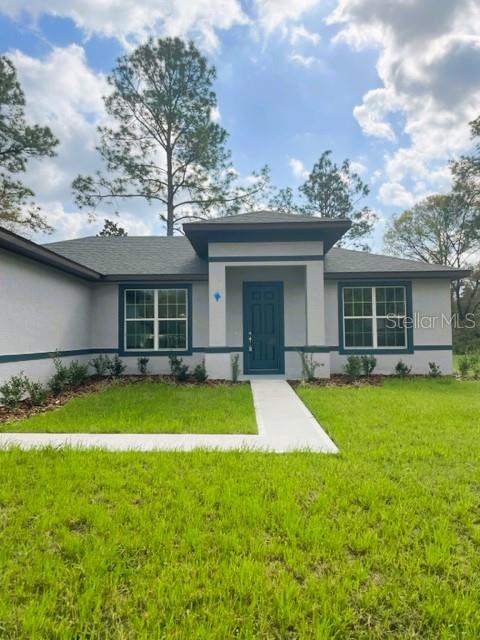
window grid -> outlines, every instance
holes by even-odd
[[[345,350],[372,349],[386,348],[391,349],[405,349],[407,345],[407,341],[406,326],[403,327],[404,343],[401,345],[378,345],[378,325],[377,320],[388,319],[394,319],[398,320],[405,319],[406,315],[406,290],[405,286],[393,286],[367,287],[363,286],[351,287],[345,287],[342,289],[343,319],[343,345]],[[372,345],[356,346],[346,344],[346,320],[371,320],[372,324]],[[367,289],[371,291],[371,301],[361,302],[356,304],[362,304],[363,308],[371,305],[371,315],[345,315],[345,306],[352,303],[345,301],[345,291],[350,290],[353,292],[358,289],[363,290]],[[391,314],[381,315],[377,314],[377,289],[382,289],[385,293],[385,301],[387,289],[395,289],[394,302],[395,306],[398,302],[402,303],[404,313],[400,314]],[[397,292],[400,288],[403,292],[403,298],[401,301],[397,300]],[[385,304],[382,300],[379,304]],[[351,298],[354,300],[354,293]]]
[[[188,351],[188,294],[187,289],[179,288],[169,288],[167,289],[128,289],[124,290],[124,347],[125,351],[167,352],[172,351]],[[154,297],[153,309],[154,313],[152,317],[140,318],[131,318],[127,317],[127,303],[128,293],[135,292],[135,300],[137,291],[146,293],[153,291]],[[127,325],[131,322],[153,322],[153,333],[154,343],[153,348],[128,347],[127,338]],[[181,334],[185,336],[185,347],[159,347],[160,322],[180,321],[185,324],[185,331]],[[178,311],[178,306],[185,307],[185,315],[177,317],[168,317],[169,312],[168,307],[170,303],[168,297],[171,292],[176,292],[174,307]],[[159,314],[159,291],[167,295],[167,310],[165,316]],[[185,303],[178,304],[178,292],[184,292]]]

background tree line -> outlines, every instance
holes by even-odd
[[[142,200],[153,206],[158,216],[165,224],[167,236],[180,231],[182,222],[268,208],[295,214],[332,218],[345,217],[352,219],[352,227],[343,242],[351,246],[368,250],[368,238],[377,220],[374,212],[363,204],[370,188],[352,168],[348,159],[337,165],[329,149],[322,153],[304,182],[296,191],[290,188],[277,189],[272,185],[268,165],[242,180],[235,171],[227,145],[228,133],[216,120],[217,100],[213,87],[216,71],[194,45],[174,37],[148,41],[119,59],[108,79],[110,90],[104,101],[109,124],[98,127],[99,142],[97,148],[104,168],[93,175],[78,175],[71,186],[77,205],[88,210],[90,221],[96,220],[96,210],[103,204],[113,205],[116,214],[120,202]],[[472,268],[472,278],[454,282],[452,289],[454,309],[463,321],[469,313],[480,314],[479,247],[480,217],[480,117],[471,123],[472,137],[477,143],[473,153],[462,157],[451,165],[453,187],[450,193],[431,196],[393,218],[384,240],[387,251],[395,255],[453,267]],[[25,117],[25,98],[12,64],[7,57],[0,57],[0,222],[9,228],[36,231],[52,230],[35,204],[33,191],[19,179],[30,159],[53,156],[58,142],[49,127],[27,125]],[[106,218],[100,235],[126,235],[126,231],[114,221]],[[461,340],[480,342],[480,332],[474,330]]]

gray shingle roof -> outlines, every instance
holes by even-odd
[[[104,275],[174,275],[199,275],[208,273],[208,265],[206,261],[198,257],[188,239],[182,236],[167,237],[159,236],[95,237],[91,236],[72,240],[50,243],[46,247],[68,258],[93,269]]]
[[[140,237],[128,236],[126,237],[88,237],[72,240],[50,243],[45,245],[48,249],[102,274],[110,276],[126,275],[193,276],[205,276],[208,272],[208,262],[197,255],[187,237],[145,236]],[[445,272],[445,277],[451,276],[455,270],[448,267],[399,258],[340,248],[332,248],[325,256],[325,272],[331,276],[368,273],[423,274]]]
[[[340,248],[333,248],[326,254],[325,261],[325,272],[332,273],[352,273],[363,272],[367,273],[400,272],[437,272],[442,271],[451,272],[455,270],[447,266],[430,264],[418,261],[359,251],[351,250]]]

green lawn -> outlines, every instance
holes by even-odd
[[[177,385],[159,382],[137,382],[132,384],[117,384],[99,392],[74,398],[57,409],[17,422],[0,425],[0,431],[110,433],[126,432],[135,433],[257,433],[251,390],[249,384],[207,386]]]
[[[419,639],[480,638],[480,384],[471,380],[391,380],[382,387],[301,388],[299,392],[342,449],[339,456],[304,453],[278,455],[240,452],[150,453],[114,453],[76,450],[10,451],[0,453],[0,638],[220,640],[231,638],[285,640],[415,638]]]

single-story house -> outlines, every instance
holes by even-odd
[[[268,211],[183,224],[184,235],[171,237],[88,237],[39,245],[6,230],[0,229],[0,381],[22,370],[33,379],[45,380],[52,372],[52,352],[64,358],[86,361],[98,354],[118,354],[127,363],[127,372],[136,373],[138,356],[149,356],[149,370],[154,373],[169,372],[169,355],[176,354],[191,366],[204,360],[210,378],[231,378],[233,355],[239,354],[240,375],[246,378],[257,375],[300,377],[302,372],[300,352],[309,353],[318,364],[317,375],[323,378],[342,371],[349,354],[375,354],[378,373],[391,374],[400,358],[416,373],[427,373],[429,361],[437,363],[445,375],[452,371],[451,280],[466,276],[467,272],[430,264],[334,247],[351,226],[348,220],[298,216]]]

